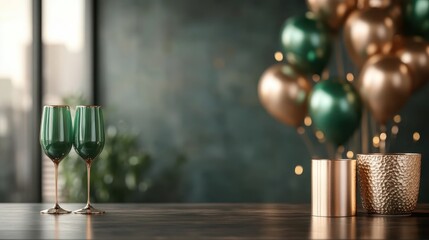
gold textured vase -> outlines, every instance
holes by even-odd
[[[413,153],[405,153],[403,154],[357,154],[357,161],[358,175],[360,186],[360,191],[363,207],[369,214],[390,215],[410,215],[416,206],[419,192],[421,165],[421,154]]]

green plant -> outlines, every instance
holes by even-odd
[[[185,156],[179,155],[172,164],[163,168],[159,171],[155,171],[153,158],[146,152],[141,150],[138,143],[138,136],[134,134],[119,132],[116,127],[109,124],[106,128],[106,142],[102,153],[95,159],[91,168],[91,180],[90,184],[91,192],[91,197],[94,202],[179,202],[183,201],[182,191],[180,189],[182,177],[182,167],[186,160]],[[61,190],[66,202],[82,202],[86,201],[86,168],[83,160],[72,150],[68,156],[60,165],[60,172],[62,179],[62,186]],[[67,105],[72,102],[76,105],[84,100],[70,97],[64,101]]]

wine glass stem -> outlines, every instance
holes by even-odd
[[[87,206],[90,206],[90,173],[91,163],[90,161],[86,161],[87,169]]]
[[[55,173],[55,206],[58,206],[58,166],[59,164],[55,162],[54,161]]]

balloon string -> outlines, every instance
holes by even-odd
[[[365,154],[369,152],[368,149],[368,112],[366,108],[363,109],[361,128],[361,152]]]
[[[321,80],[325,80],[328,79],[330,74],[329,69],[326,68],[322,73],[321,76]]]
[[[338,146],[336,150],[335,159],[342,159],[342,152],[340,146]]]
[[[341,55],[341,49],[340,40],[338,37],[336,41],[335,48],[336,62],[338,73],[337,71],[339,79],[341,79],[342,80],[344,76],[344,72],[343,63]]]
[[[369,128],[369,138],[370,144],[371,146],[371,142],[374,147],[379,149],[380,146],[380,142],[378,142],[378,144],[373,142],[374,140],[373,136],[374,138],[378,133],[379,135],[379,127],[378,129],[377,124],[371,115],[370,116],[368,111]]]
[[[357,3],[358,8],[360,9],[364,8],[365,4],[365,0],[358,0]]]
[[[385,125],[381,125],[380,128],[380,153],[385,154],[386,152],[386,139],[387,139],[386,127]],[[381,137],[383,133],[386,134],[386,136]]]
[[[354,155],[354,154],[359,152],[360,150],[359,151],[360,144],[359,146],[360,141],[361,133],[360,131],[356,131],[352,137],[352,138],[348,146],[348,150],[351,150],[353,153],[353,157]],[[348,154],[346,154],[346,157],[349,158]]]
[[[311,157],[313,158],[315,154],[313,145],[311,141],[307,135],[307,131],[301,132],[299,130],[297,131],[298,133],[301,137],[304,142],[304,145],[305,143],[307,149],[310,153]]]
[[[387,130],[385,133],[386,133],[386,150],[388,153],[391,145],[392,139],[393,138],[388,136],[390,135],[387,134]]]
[[[329,143],[326,144],[328,154],[328,158],[331,159],[335,159],[336,156],[334,155],[336,155],[335,152],[334,146]]]
[[[399,125],[395,125],[397,124],[393,125],[391,131],[391,135],[389,143],[389,146],[394,143],[396,142],[398,130],[399,130]],[[393,128],[394,130],[394,128],[398,129],[394,132]]]

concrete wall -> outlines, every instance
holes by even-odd
[[[281,124],[268,115],[260,105],[257,95],[257,84],[260,76],[267,67],[275,63],[274,52],[280,50],[279,37],[282,24],[286,18],[306,11],[305,0],[227,0],[120,0],[102,0],[99,11],[100,34],[99,38],[101,95],[103,104],[107,108],[106,119],[121,130],[139,134],[142,148],[159,160],[159,165],[166,164],[182,153],[188,160],[185,169],[185,201],[196,202],[310,202],[310,164],[311,154],[300,137],[293,128]],[[404,111],[398,139],[392,143],[392,151],[414,152],[424,150],[425,136],[428,132],[427,123],[429,117],[425,112],[428,107],[428,88],[415,95]],[[428,201],[426,167],[423,163],[422,191],[421,200]],[[419,130],[422,140],[416,143],[412,141],[412,132]],[[299,176],[294,174],[295,165],[303,165],[304,173]],[[354,67],[346,66],[349,71]],[[335,72],[335,65],[330,69]],[[322,152],[320,145],[317,151]]]

